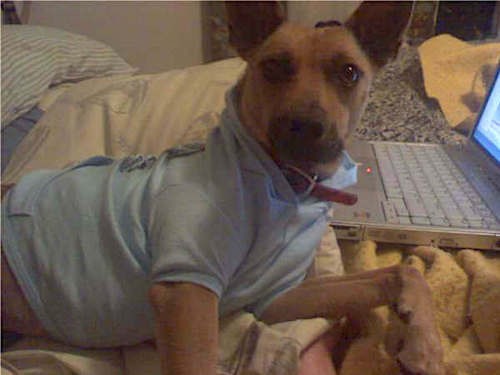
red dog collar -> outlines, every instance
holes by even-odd
[[[294,191],[301,197],[313,196],[323,201],[328,201],[348,205],[354,205],[358,199],[357,195],[328,187],[319,183],[318,182],[318,175],[311,176],[297,167],[288,164],[281,167],[284,174]]]

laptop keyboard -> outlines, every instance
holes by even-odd
[[[384,143],[373,143],[387,198],[382,204],[387,221],[394,224],[411,224],[446,227],[465,228],[500,229],[500,224],[481,198],[442,148],[437,146]]]

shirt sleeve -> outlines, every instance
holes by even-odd
[[[167,188],[155,198],[150,218],[150,237],[147,245],[152,255],[152,282],[191,282],[208,288],[220,297],[227,286],[230,278],[244,257],[244,250],[237,239],[236,232],[232,223],[207,196],[195,188],[183,185],[176,185]]]

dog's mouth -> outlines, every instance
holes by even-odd
[[[344,148],[343,139],[337,136],[336,128],[330,128],[326,132],[323,123],[309,120],[305,121],[299,120],[278,119],[279,121],[272,122],[268,128],[268,137],[271,155],[280,167],[295,193],[302,197],[313,196],[321,200],[350,205],[357,203],[357,195],[332,188],[319,183],[331,175]]]
[[[272,155],[281,162],[285,162],[296,166],[309,167],[320,164],[325,164],[333,162],[338,159],[344,148],[344,143],[342,139],[336,135],[336,131],[330,131],[330,136],[325,135],[327,126],[322,122],[318,121],[310,121],[283,119],[278,119],[275,121],[271,122],[268,131],[268,137]]]

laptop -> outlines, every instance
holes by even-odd
[[[358,184],[346,190],[358,195],[358,202],[354,206],[336,205],[334,215],[330,223],[339,239],[364,240],[369,239],[380,242],[417,245],[430,245],[448,248],[468,248],[500,251],[500,73],[498,68],[496,75],[470,137],[464,145],[446,145],[390,142],[367,142],[354,140],[346,146],[353,159],[359,162],[358,173]]]

